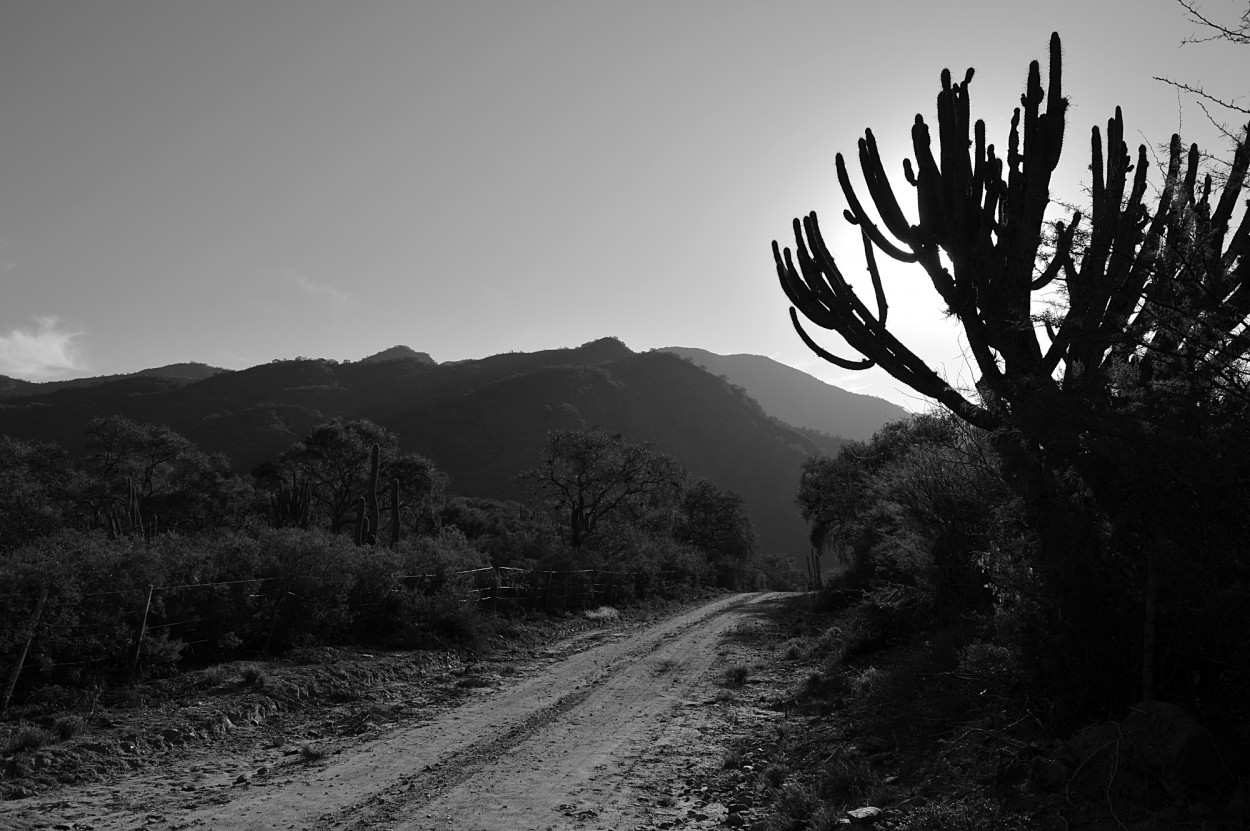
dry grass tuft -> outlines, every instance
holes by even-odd
[[[4,744],[4,755],[10,755],[26,749],[38,749],[48,744],[52,743],[53,737],[51,733],[43,728],[35,726],[24,726],[15,731]]]
[[[725,682],[727,686],[737,688],[745,685],[749,677],[749,671],[747,667],[742,665],[735,665],[727,670],[725,676]]]

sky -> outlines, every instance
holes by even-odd
[[[190,360],[233,369],[299,356],[355,360],[401,343],[444,361],[571,346],[613,335],[637,352],[670,345],[765,355],[840,386],[920,409],[928,404],[880,370],[847,373],[813,356],[794,334],[769,250],[772,239],[791,244],[790,220],[815,209],[847,275],[865,275],[858,234],[845,224],[833,164],[838,151],[855,160],[857,139],[870,127],[900,188],[911,123],[918,112],[931,123],[941,69],[976,67],[971,106],[1001,148],[1032,58],[1045,62],[1052,30],[1063,38],[1065,93],[1071,98],[1065,151],[1054,194],[1076,202],[1088,177],[1088,131],[1123,106],[1130,146],[1164,144],[1174,131],[1220,153],[1224,147],[1199,107],[1155,76],[1177,79],[1231,99],[1249,92],[1250,48],[1181,42],[1198,31],[1175,0],[948,0],[939,3],[770,0],[392,0],[100,0],[0,0],[0,374],[36,381],[119,373]],[[957,387],[975,382],[956,331],[922,273],[899,267],[885,274],[895,329]],[[1234,22],[1245,0],[1200,0],[1209,17]],[[839,352],[837,335],[822,332],[821,343]]]

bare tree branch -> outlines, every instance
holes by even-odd
[[[1208,93],[1200,87],[1196,87],[1189,84],[1157,76],[1153,76],[1155,80],[1168,84],[1207,101],[1228,109],[1245,114],[1250,115],[1250,108],[1237,104],[1232,101],[1219,98]],[[1220,125],[1216,124],[1222,130],[1226,129]],[[1226,132],[1228,136],[1232,137],[1230,133]]]
[[[1176,0],[1186,10],[1190,21],[1208,30],[1209,34],[1205,37],[1189,36],[1182,40],[1182,44],[1191,43],[1204,43],[1221,40],[1226,40],[1233,43],[1244,44],[1250,43],[1250,8],[1239,17],[1240,24],[1232,28],[1220,24],[1208,18],[1199,11],[1196,3],[1191,0]]]

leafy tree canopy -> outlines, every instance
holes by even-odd
[[[65,509],[64,494],[72,475],[72,465],[64,449],[54,443],[31,443],[0,434],[0,548],[13,548],[40,536],[50,533],[62,524]]]
[[[295,490],[308,484],[316,516],[335,534],[351,522],[356,501],[364,494],[369,482],[372,446],[379,445],[381,462],[380,481],[399,480],[400,510],[427,521],[446,496],[447,478],[431,461],[417,454],[401,454],[397,435],[370,421],[334,419],[316,427],[310,435],[281,454],[272,467],[260,470],[260,477],[270,489],[276,488],[279,481],[287,481]],[[389,509],[389,491],[379,486],[384,509]]]
[[[126,517],[134,506],[145,523],[156,522],[160,528],[197,529],[217,525],[241,511],[251,495],[247,484],[232,472],[228,459],[220,453],[205,453],[189,440],[167,427],[141,423],[119,416],[93,418],[87,429],[86,452],[78,475],[69,488],[79,507],[87,512],[90,525],[109,522],[108,517]],[[129,504],[132,497],[138,501],[136,506]]]
[[[539,466],[520,474],[538,498],[554,512],[564,517],[571,545],[578,548],[605,518],[639,517],[663,505],[673,506],[684,478],[684,470],[671,458],[657,452],[649,446],[629,443],[621,436],[596,427],[590,430],[556,430],[549,433],[543,459]]]

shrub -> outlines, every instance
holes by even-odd
[[[880,784],[881,776],[862,755],[846,752],[846,748],[839,748],[826,762],[818,778],[818,787],[820,794],[829,799],[840,801],[848,801],[853,798],[862,799]]]
[[[742,665],[736,665],[726,670],[725,683],[731,687],[741,687],[745,685],[749,677],[749,672],[748,668]]]
[[[340,652],[330,647],[297,647],[287,652],[285,656],[287,660],[300,665],[311,665],[333,663],[340,659]]]
[[[219,664],[204,669],[201,673],[201,685],[209,687],[217,686],[227,682],[231,676],[231,671],[227,666]]]
[[[260,542],[269,559],[264,575],[272,578],[260,589],[265,598],[265,617],[269,622],[266,642],[291,645],[325,642],[345,635],[350,629],[352,618],[347,596],[354,582],[357,559],[361,552],[350,540],[315,530],[311,531],[294,528],[264,530],[260,534]]]
[[[1026,817],[1006,814],[992,801],[980,796],[971,796],[959,801],[935,801],[909,812],[896,826],[900,831],[942,831],[946,829],[958,829],[962,831],[1022,831],[1033,826]]]
[[[145,633],[141,646],[140,667],[143,677],[148,678],[168,677],[177,673],[180,660],[185,647],[181,639],[169,637],[167,630],[161,630],[155,633]]]
[[[776,809],[784,816],[796,823],[807,823],[820,806],[820,802],[817,796],[809,790],[796,784],[791,784],[780,788],[775,799]]]
[[[886,633],[891,637],[927,629],[939,619],[939,611],[936,605],[936,596],[931,587],[917,586],[901,583],[878,581],[864,592],[865,604],[880,612]]]
[[[42,681],[76,686],[87,674],[101,675],[128,665],[126,651],[118,645],[132,644],[146,587],[158,576],[151,567],[151,556],[132,541],[122,539],[112,544],[101,535],[63,532],[33,541],[13,551],[0,562],[0,665],[11,666],[26,639],[29,621],[38,597],[47,589],[47,596],[40,620],[40,636],[32,644],[25,664],[44,669]]]
[[[395,551],[404,574],[411,575],[432,575],[435,579],[434,587],[435,591],[456,572],[488,567],[490,563],[486,555],[474,547],[457,527],[441,528],[437,535],[429,537],[419,537],[402,541]]]
[[[35,726],[23,726],[11,735],[4,745],[4,755],[10,755],[26,749],[37,749],[51,743],[53,738],[52,734],[43,728]]]
[[[404,621],[390,639],[394,645],[406,648],[441,648],[456,647],[474,650],[491,632],[490,625],[479,610],[475,597],[463,590],[457,591],[455,587],[449,587],[434,595],[411,594],[405,603]]]
[[[844,813],[831,806],[821,806],[812,816],[809,827],[814,831],[840,831],[846,827]]]
[[[874,666],[851,674],[848,680],[849,690],[854,697],[864,699],[871,699],[878,695],[881,691],[886,679],[886,673]]]
[[[783,657],[787,660],[797,660],[803,657],[804,649],[802,640],[798,639],[792,639],[783,645]]]
[[[1012,651],[1005,647],[977,640],[963,648],[959,654],[959,674],[979,686],[997,689],[1007,688],[1019,674],[1019,662],[1017,657]]]
[[[240,668],[240,676],[244,685],[251,687],[264,688],[268,680],[268,677],[263,668],[255,664],[246,664]]]
[[[788,769],[785,765],[778,763],[770,763],[762,772],[762,778],[765,785],[770,788],[777,789],[783,785],[789,773]]]
[[[827,653],[830,667],[840,667],[886,647],[891,643],[892,632],[889,617],[879,608],[869,603],[860,603],[849,610],[836,624],[825,631],[813,646],[813,652],[818,647]]]
[[[84,721],[80,716],[71,714],[57,717],[54,722],[53,729],[57,736],[62,741],[66,741],[81,732],[85,725]]]

